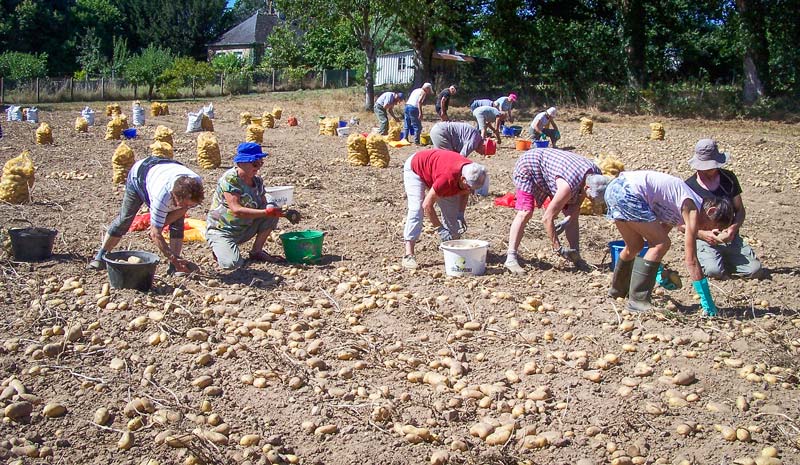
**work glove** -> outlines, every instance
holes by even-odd
[[[670,271],[665,269],[663,265],[660,265],[657,273],[656,280],[658,285],[667,290],[672,291],[680,288],[681,286],[674,281],[680,282],[680,278],[674,279],[673,278],[674,271]]]
[[[458,229],[457,231],[459,235],[462,235],[466,233],[468,227],[463,213],[462,213],[457,216]]]
[[[582,260],[578,250],[567,247],[561,246],[556,250],[557,254],[569,261],[575,264],[579,263]]]
[[[272,206],[268,206],[265,210],[267,217],[271,217],[278,218],[284,216],[282,210],[278,208]]]
[[[440,226],[437,230],[437,234],[438,234],[442,242],[444,242],[453,240],[452,236],[449,230],[443,226]]]
[[[570,216],[566,216],[565,218],[560,221],[556,222],[554,225],[555,234],[558,236],[559,235],[565,230],[565,228],[571,217]]]
[[[287,210],[284,214],[285,218],[292,224],[296,224],[300,222],[301,218],[301,216],[300,212],[296,210],[290,209],[291,210]]]
[[[705,316],[714,317],[718,315],[718,309],[714,303],[711,295],[707,278],[704,277],[700,280],[692,282],[694,289],[700,297],[700,302]]]

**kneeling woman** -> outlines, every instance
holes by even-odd
[[[696,292],[700,295],[703,312],[709,316],[716,316],[717,308],[712,299],[707,281],[697,260],[696,238],[699,230],[725,229],[733,223],[735,211],[729,199],[715,198],[703,199],[692,191],[682,180],[670,175],[653,171],[625,171],[608,185],[605,196],[609,219],[613,219],[625,243],[615,267],[609,297],[629,297],[628,309],[632,311],[648,311],[651,307],[650,300],[659,266],[671,245],[668,234],[674,226],[685,226],[685,261]],[[643,258],[638,256],[646,240],[649,247]]]
[[[263,248],[266,240],[277,225],[278,218],[285,216],[293,224],[300,221],[300,213],[291,209],[284,213],[266,194],[263,179],[256,174],[263,164],[263,159],[269,154],[262,152],[259,143],[240,143],[233,161],[235,166],[224,173],[218,182],[207,218],[207,229],[206,238],[220,267],[224,269],[237,269],[245,263],[238,246],[256,236],[249,255],[250,260],[265,261],[270,258]]]

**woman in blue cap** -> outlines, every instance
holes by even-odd
[[[235,269],[241,267],[245,261],[239,250],[239,244],[246,242],[255,236],[255,240],[249,254],[250,259],[256,261],[267,261],[270,257],[263,249],[266,240],[277,225],[278,218],[285,217],[294,224],[300,221],[300,213],[294,210],[282,211],[266,193],[263,180],[257,173],[263,164],[263,160],[268,154],[263,152],[259,144],[248,142],[239,144],[236,155],[233,160],[235,165],[221,176],[213,196],[207,219],[207,228],[206,239],[220,267],[224,269]]]

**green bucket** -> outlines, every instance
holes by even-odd
[[[325,233],[321,231],[313,230],[304,230],[306,231],[290,232],[284,233],[279,236],[281,240],[287,261],[291,263],[314,263],[320,260],[322,256],[322,246]]]

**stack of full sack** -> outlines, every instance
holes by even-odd
[[[0,201],[16,204],[20,204],[29,201],[30,197],[30,188],[32,188],[35,180],[35,169],[29,151],[24,151],[22,154],[7,161],[4,166],[0,183]]]
[[[112,157],[112,171],[113,169],[112,182],[115,184],[124,184],[126,181],[127,175],[135,160],[133,151],[125,142],[121,142],[115,151]]]
[[[213,133],[203,132],[197,137],[197,160],[202,169],[211,169],[219,167],[221,163],[221,158],[219,146],[216,138]]]
[[[665,129],[661,123],[651,123],[650,126],[651,131],[650,138],[652,140],[664,140],[665,136]]]

